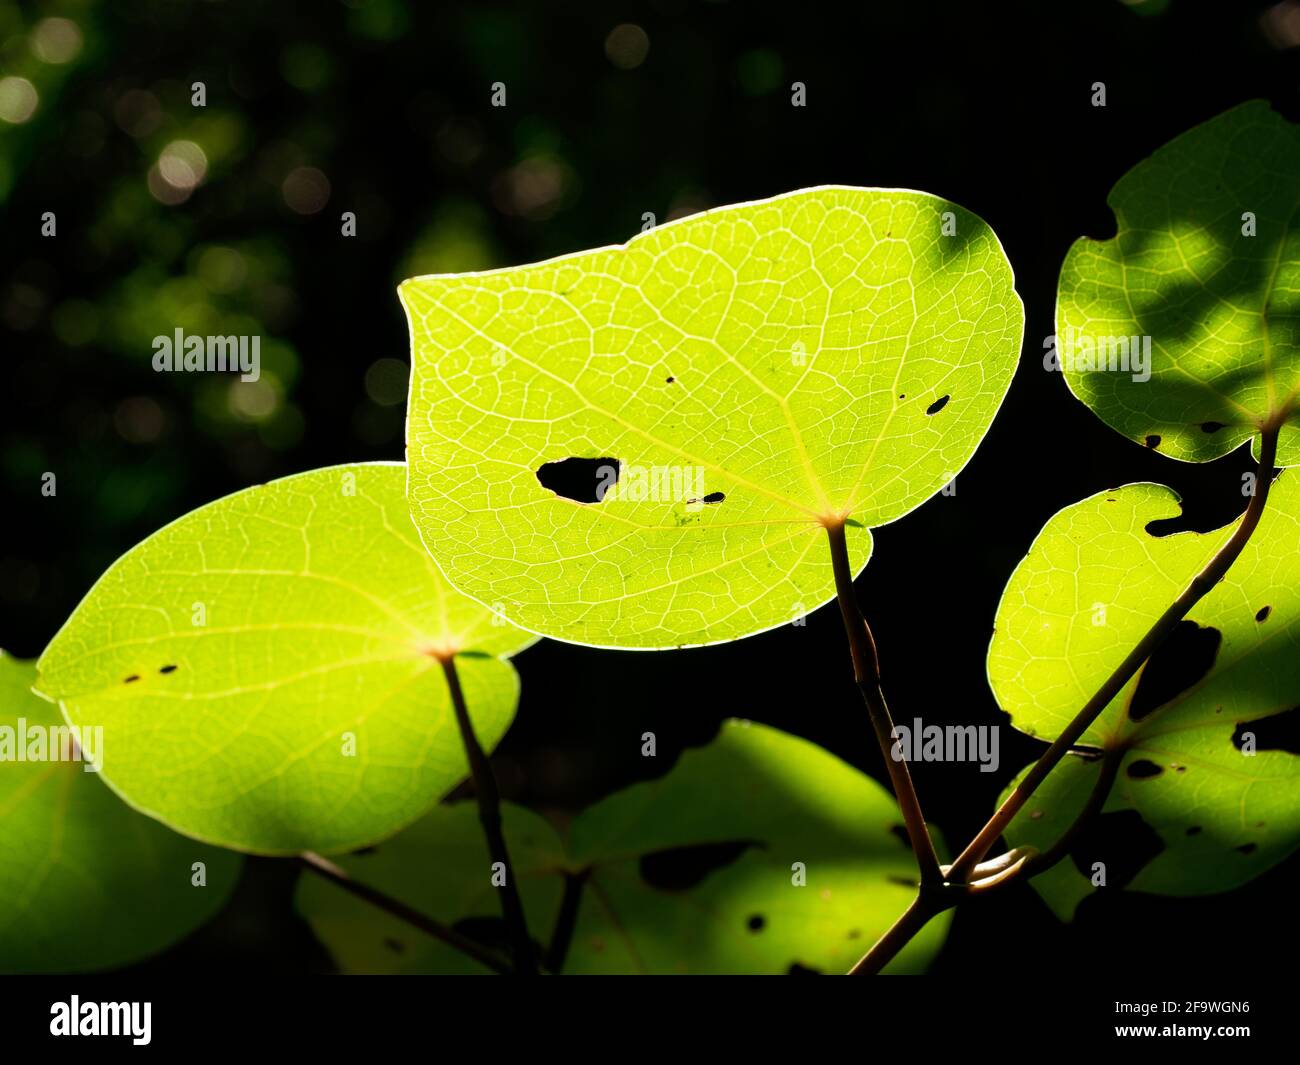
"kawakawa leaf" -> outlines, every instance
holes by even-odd
[[[1060,275],[1056,318],[1058,355],[1069,388],[1107,424],[1127,436],[1181,460],[1206,461],[1226,454],[1254,436],[1274,412],[1290,412],[1279,442],[1278,465],[1300,464],[1300,433],[1296,426],[1296,394],[1300,384],[1300,129],[1272,111],[1266,102],[1253,100],[1177,137],[1122,177],[1107,198],[1119,224],[1116,236],[1104,241],[1081,238],[1070,249]]]
[[[847,518],[855,573],[867,563],[871,528],[900,518],[945,486],[970,459],[1008,389],[1021,343],[1023,315],[1009,265],[993,232],[976,216],[940,198],[913,191],[824,187],[712,211],[649,230],[625,244],[512,269],[411,279],[399,288],[412,330],[413,370],[407,439],[412,511],[423,540],[454,586],[529,630],[577,643],[638,648],[663,648],[732,640],[787,622],[833,597],[833,579],[823,524]]]
[[[1169,895],[1198,895],[1231,889],[1270,867],[1300,845],[1300,758],[1277,746],[1277,715],[1300,704],[1300,476],[1283,472],[1274,485],[1260,525],[1225,578],[1190,611],[1178,671],[1157,684],[1145,675],[1162,658],[1159,651],[1080,740],[1094,751],[1068,757],[1039,788],[1007,831],[1009,842],[1046,848],[1058,839],[1084,806],[1106,758],[1119,759],[1119,770],[1104,812],[1135,810],[1161,840],[1162,848],[1129,882],[1131,889]],[[1155,484],[1134,484],[1099,494],[1058,512],[1046,525],[1012,576],[999,607],[987,668],[994,693],[1016,728],[1046,740],[1055,737],[1227,538],[1232,529],[1158,536],[1146,531],[1151,522],[1178,516],[1177,495]],[[1090,887],[1066,860],[1064,873],[1033,882],[1068,913]]]
[[[456,658],[472,720],[486,749],[495,745],[514,717],[518,677],[505,657],[535,639],[450,589],[421,546],[405,506],[403,464],[363,464],[321,469],[243,491],[197,510],[161,530],[118,560],[92,589],[39,661],[39,691],[61,704],[71,723],[103,725],[107,752],[102,778],[130,804],[190,836],[249,852],[275,854],[345,850],[375,842],[418,818],[466,775],[466,765],[438,653],[467,651]]]
[[[161,950],[196,930],[221,908],[233,888],[241,859],[236,854],[189,840],[128,809],[88,768],[74,735],[53,705],[31,693],[35,665],[15,660],[0,652],[0,865],[0,972],[23,973],[89,971],[128,964]],[[91,735],[85,744],[88,755],[96,748]]]
[[[564,973],[785,973],[793,968],[844,973],[906,907],[915,895],[916,869],[895,802],[877,783],[811,743],[765,726],[730,720],[709,747],[688,751],[665,777],[617,793],[582,812],[562,831],[524,808],[507,806],[505,825],[531,931],[539,941],[548,941],[561,908],[565,877],[585,876]],[[441,807],[389,842],[343,860],[352,875],[443,921],[490,938],[500,905],[472,802]],[[485,972],[478,964],[315,877],[301,880],[297,905],[345,972]],[[946,917],[935,921],[905,949],[889,971],[924,970],[946,936]]]

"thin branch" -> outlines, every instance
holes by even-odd
[[[924,927],[935,915],[950,907],[919,895],[894,924],[852,968],[847,975],[858,976],[878,975]]]
[[[477,799],[480,821],[484,830],[492,863],[503,866],[506,878],[501,897],[503,914],[510,942],[515,975],[538,975],[538,966],[535,946],[528,932],[525,916],[502,829],[499,789],[491,766],[474,732],[452,655],[439,656],[450,692]]]
[[[404,903],[351,878],[343,869],[321,856],[307,851],[300,856],[302,866],[344,890],[423,932],[462,952],[497,973],[505,975],[511,972],[510,966],[492,950],[410,907]]]
[[[561,973],[576,926],[579,908],[589,869],[565,875],[563,897],[544,962],[546,970],[555,976]]]
[[[895,758],[893,753],[896,742],[893,722],[880,685],[880,667],[874,639],[854,594],[843,522],[826,524],[838,601],[854,667],[855,679],[861,692],[900,806],[911,844],[919,865],[921,889],[926,893],[941,889],[944,881],[934,846],[905,759]]]
[[[1027,862],[1021,874],[1026,879],[1045,872],[1056,864],[1069,853],[1080,833],[1102,809],[1112,789],[1124,753],[1118,750],[1105,753],[1099,775],[1083,808],[1072,823],[1051,848],[1036,855]]]
[[[1221,580],[1241,553],[1258,525],[1269,495],[1280,427],[1280,419],[1265,427],[1261,435],[1261,455],[1255,492],[1236,530],[1184,591],[1162,615],[1049,748],[956,860],[949,871],[949,880],[961,882],[985,855],[1036,789],[1087,729],[1100,715],[1151,655],[1168,637],[1193,606]]]

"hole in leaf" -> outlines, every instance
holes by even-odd
[[[132,683],[137,681],[140,679],[140,675],[136,674],[132,674],[125,678],[123,683]]]
[[[1154,434],[1152,434],[1145,437],[1145,446],[1152,450],[1157,449],[1161,441],[1161,436]]]
[[[1147,864],[1165,848],[1160,837],[1135,810],[1125,810],[1094,817],[1082,828],[1071,851],[1071,857],[1080,873],[1087,878],[1093,877],[1093,862],[1105,863],[1108,888],[1122,888]]]
[[[405,945],[399,941],[393,938],[385,938],[384,945],[391,951],[398,954],[405,953]]]
[[[917,879],[896,875],[891,875],[886,878],[888,882],[910,889],[916,889],[919,885]]]
[[[905,846],[910,853],[912,849],[910,838],[904,825],[898,824],[890,827],[889,831]]]
[[[766,924],[765,918],[760,914],[756,914],[749,917],[746,923],[747,928],[752,932],[757,932],[762,931]]]
[[[1202,830],[1201,826],[1193,825],[1195,826],[1189,826],[1186,830],[1186,835],[1190,837],[1198,835]]]
[[[1250,733],[1254,736],[1254,750],[1276,750],[1300,755],[1300,705],[1282,713],[1237,725],[1231,741],[1238,750],[1242,750],[1245,733]]]
[[[671,384],[675,382],[675,376],[670,376],[666,378],[666,384]]]
[[[1129,706],[1129,718],[1134,721],[1139,721],[1201,680],[1212,667],[1222,639],[1220,631],[1210,627],[1202,628],[1193,622],[1184,620],[1178,623],[1170,637],[1159,647],[1143,668]]]
[[[1224,423],[1213,421],[1205,421],[1200,427],[1204,433],[1209,434],[1215,433],[1226,427]]]
[[[810,975],[822,975],[821,971],[817,969],[804,966],[797,962],[791,964],[786,974],[794,976],[799,975],[805,976]]]
[[[950,399],[950,395],[944,395],[928,406],[926,412],[927,415],[934,415],[944,408]]]
[[[474,940],[484,946],[504,951],[508,951],[510,941],[507,927],[503,918],[499,916],[476,917],[461,918],[452,925],[454,930]]]
[[[358,857],[359,856],[369,856],[377,853],[377,846],[369,846],[350,852],[350,856]]]
[[[720,492],[714,492],[704,496],[702,502],[706,504],[717,504],[723,502],[726,497],[724,493]]]
[[[1125,771],[1131,779],[1145,779],[1159,775],[1163,771],[1161,766],[1147,759],[1139,759],[1130,763]]]
[[[1256,621],[1261,623],[1267,619],[1271,611],[1271,605],[1265,605],[1256,613],[1255,618]]]
[[[1244,855],[1249,855],[1253,853],[1258,849],[1258,845],[1253,842],[1238,846],[1235,850]]]
[[[594,458],[581,458],[573,457],[543,464],[536,472],[537,479],[543,487],[559,496],[576,502],[588,504],[601,502],[606,491],[617,483],[620,469],[619,460],[610,457]]]
[[[710,874],[736,861],[749,847],[760,846],[756,841],[735,841],[715,844],[702,844],[662,850],[642,856],[639,862],[640,876],[650,887],[664,891],[687,891],[698,885]]]
[[[169,674],[175,671],[178,667],[174,664],[169,664],[160,668],[159,672],[162,674]]]

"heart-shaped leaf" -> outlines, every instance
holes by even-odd
[[[1041,785],[1006,832],[1010,842],[1046,848],[1059,839],[1086,802],[1107,758],[1118,760],[1118,771],[1105,811],[1134,810],[1159,837],[1162,849],[1131,880],[1132,889],[1179,896],[1228,890],[1268,868],[1300,846],[1300,758],[1274,747],[1272,717],[1300,704],[1300,477],[1283,472],[1274,486],[1259,526],[1226,577],[1190,610],[1177,641],[1155,654],[1080,740],[1095,751],[1067,758]],[[1211,533],[1152,534],[1149,523],[1178,516],[1177,496],[1162,485],[1136,484],[1098,494],[1053,516],[1015,571],[1001,600],[988,663],[992,689],[1018,729],[1048,740],[1055,737],[1228,537],[1231,526]],[[1065,872],[1033,882],[1056,895],[1068,912],[1088,888],[1066,862]]]
[[[978,217],[942,199],[912,191],[826,187],[720,209],[655,228],[624,244],[514,269],[410,279],[399,289],[412,332],[413,374],[407,439],[412,511],[423,540],[455,586],[529,630],[573,642],[637,648],[664,648],[737,639],[789,621],[830,600],[835,587],[822,524],[850,518],[849,545],[857,571],[871,552],[868,528],[897,520],[946,485],[969,460],[1004,398],[1018,357],[1024,318],[1008,263],[994,234]]]
[[[54,706],[31,693],[35,665],[15,660],[0,652],[0,883],[0,972],[37,973],[87,971],[129,964],[157,952],[187,936],[219,911],[233,889],[241,859],[237,855],[187,839],[128,809],[87,767],[97,745],[87,735],[84,752]]]
[[[118,560],[94,586],[39,661],[39,691],[61,703],[71,723],[103,725],[107,743],[102,776],[128,803],[188,835],[249,852],[275,854],[352,849],[385,837],[419,817],[466,775],[466,764],[438,654],[461,652],[456,659],[472,719],[486,749],[495,745],[512,720],[518,694],[518,675],[503,658],[535,639],[449,588],[419,543],[404,499],[405,467],[399,464],[360,464],[318,470],[240,492],[193,512],[161,530]]]
[[[877,783],[811,743],[765,726],[732,720],[709,747],[686,752],[668,776],[623,790],[578,814],[564,834],[524,808],[507,806],[505,822],[518,882],[535,938],[547,939],[560,911],[566,878],[584,877],[564,973],[782,973],[795,969],[844,973],[916,896],[916,868],[896,804]],[[344,860],[352,875],[438,918],[481,933],[499,911],[487,853],[470,803],[440,808],[386,844]],[[480,966],[321,880],[303,879],[297,904],[344,972],[483,972]],[[947,915],[931,923],[902,953],[889,971],[921,971],[946,936]]]
[[[1070,248],[1059,279],[1056,349],[1067,383],[1075,395],[1116,431],[1181,460],[1205,461],[1224,455],[1258,434],[1261,426],[1278,412],[1290,412],[1277,448],[1279,465],[1300,464],[1300,431],[1295,426],[1297,390],[1300,386],[1300,130],[1258,100],[1236,108],[1178,137],[1121,177],[1107,200],[1119,222],[1116,236],[1103,242],[1082,238]]]

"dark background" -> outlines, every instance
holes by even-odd
[[[945,196],[980,214],[1002,238],[1028,312],[1024,355],[1005,407],[951,497],[940,497],[876,535],[875,556],[857,586],[880,645],[887,692],[899,719],[1005,724],[986,684],[984,658],[1000,591],[1037,531],[1056,510],[1104,488],[1142,479],[1168,483],[1186,499],[1189,527],[1210,529],[1236,516],[1245,452],[1199,467],[1152,454],[1105,428],[1041,363],[1060,263],[1074,238],[1114,232],[1105,195],[1125,170],[1178,133],[1248,98],[1265,97],[1294,119],[1300,111],[1300,49],[1265,31],[1252,2],[893,2],[823,5],[695,2],[506,5],[379,0],[302,4],[120,0],[110,5],[0,3],[0,74],[28,77],[40,99],[30,120],[0,125],[0,366],[4,367],[0,533],[0,645],[21,658],[37,655],[105,566],[171,518],[249,484],[332,463],[403,456],[405,324],[393,286],[406,275],[521,263],[630,238],[647,211],[666,217],[824,183],[912,187]],[[837,612],[829,606],[808,621],[723,647],[659,654],[597,651],[545,641],[519,656],[523,705],[495,760],[506,797],[549,809],[575,808],[650,772],[639,752],[642,731],[658,734],[661,772],[681,747],[707,742],[724,716],[746,716],[807,736],[883,780],[884,770],[856,693]],[[1229,896],[1179,901],[1107,891],[1085,901],[1073,925],[1060,925],[1024,886],[960,912],[936,972],[1011,977],[1026,971],[1066,982],[1121,970],[1129,977],[1228,976],[1277,957],[1292,926],[1295,859]],[[329,963],[291,912],[292,866],[253,859],[235,900],[213,926],[144,968],[320,969]],[[964,842],[990,812],[997,792],[1042,746],[1004,727],[1001,772],[985,776],[974,765],[922,764],[913,770],[928,815],[950,842]],[[207,375],[154,375],[150,338],[173,330],[263,334],[263,386],[250,404]],[[207,163],[202,182],[185,199],[149,173],[176,140],[199,144]],[[82,45],[65,63],[33,57],[29,34],[48,15],[75,20]],[[650,43],[644,63],[624,70],[606,53],[609,33],[624,22],[641,26]],[[71,45],[47,27],[43,53],[59,60]],[[357,212],[358,238],[341,238],[339,214]],[[191,108],[189,85],[206,81],[208,108]],[[57,212],[58,237],[40,236],[41,212]],[[790,82],[807,84],[807,107],[790,107]],[[507,83],[508,108],[488,106],[495,81]],[[42,472],[57,473],[57,497],[40,496]],[[1107,106],[1090,105],[1094,81],[1106,83]]]

